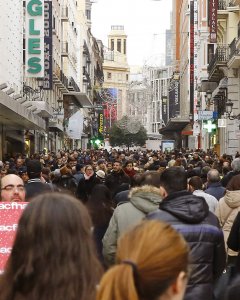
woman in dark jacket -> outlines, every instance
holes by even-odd
[[[84,203],[86,203],[88,200],[95,185],[101,183],[99,179],[97,178],[92,166],[90,165],[86,165],[83,178],[80,179],[77,189],[76,193],[76,197],[82,201]]]
[[[103,237],[107,229],[114,210],[113,207],[112,199],[110,190],[103,184],[97,184],[93,189],[91,194],[86,205],[90,214],[94,228],[94,239],[96,243],[97,250],[100,261],[103,263],[102,248],[103,247],[102,242]]]
[[[239,212],[236,217],[232,226],[227,242],[227,246],[232,250],[239,253],[238,254],[238,255],[235,263],[237,267],[237,271],[240,272],[240,259],[239,255],[240,247],[240,212]]]

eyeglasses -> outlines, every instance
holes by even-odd
[[[16,186],[12,185],[8,185],[3,188],[1,188],[1,190],[5,190],[10,192],[11,191],[15,190],[16,188],[19,192],[23,192],[25,189],[26,188],[22,185],[18,185]]]
[[[90,171],[91,170],[92,171],[94,169],[86,169],[86,171]]]

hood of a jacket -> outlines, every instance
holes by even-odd
[[[240,190],[230,191],[227,190],[225,195],[224,198],[225,201],[227,205],[231,208],[235,208],[240,206]]]
[[[203,197],[196,196],[187,191],[182,191],[178,192],[174,192],[165,198],[163,200],[160,204],[159,208],[168,212],[184,222],[194,224],[199,223],[205,219],[209,212],[209,208],[208,205]]]
[[[133,188],[130,192],[128,197],[129,197],[131,203],[138,209],[146,214],[150,213],[159,208],[159,204],[161,201],[160,191],[159,188],[153,187],[155,186],[145,185],[145,186]]]

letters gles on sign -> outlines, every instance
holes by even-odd
[[[44,77],[44,0],[26,0],[26,35],[25,33],[26,41],[26,77]]]

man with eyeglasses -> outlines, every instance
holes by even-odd
[[[14,174],[10,174],[1,178],[0,182],[1,194],[1,201],[8,202],[24,202],[25,200],[25,190],[23,180],[18,176]]]

